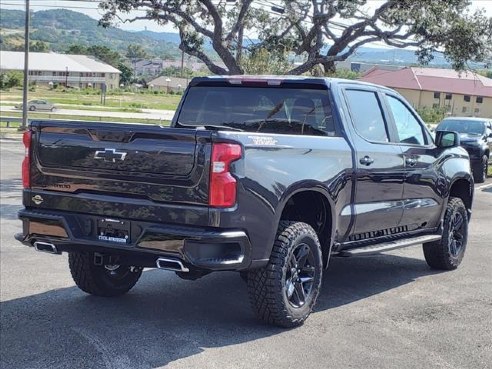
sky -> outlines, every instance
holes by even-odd
[[[30,0],[31,8],[33,11],[60,8],[65,8],[83,13],[98,20],[101,16],[102,12],[98,9],[97,0],[83,0],[79,1],[75,0],[56,1],[38,0]],[[139,31],[145,29],[158,32],[177,32],[171,25],[161,26],[152,21],[137,21],[132,23],[123,23],[118,26],[124,30]],[[479,8],[485,9],[488,16],[492,17],[492,0],[472,0],[471,10],[475,10]],[[25,9],[25,0],[0,0],[0,9]],[[383,0],[369,0],[368,5],[369,10],[375,8],[383,2]],[[140,14],[133,12],[134,16]],[[270,0],[269,2],[274,2],[274,0]]]

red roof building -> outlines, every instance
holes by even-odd
[[[393,71],[380,69],[376,67],[366,72],[360,80],[386,86],[394,89],[401,93],[415,108],[432,107],[446,109],[450,115],[461,116],[472,116],[492,118],[492,79],[485,77],[469,71],[458,72],[453,70],[447,69],[408,67]]]

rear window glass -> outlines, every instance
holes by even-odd
[[[297,89],[277,87],[216,87],[195,86],[189,89],[178,118],[179,124],[184,125],[199,126],[204,125],[225,126],[251,132],[260,132],[309,135],[335,135],[335,130],[328,90]]]

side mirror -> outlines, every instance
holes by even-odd
[[[436,141],[436,146],[440,148],[449,148],[456,147],[460,146],[460,138],[458,133],[453,131],[438,131],[436,132],[436,136],[435,143]]]

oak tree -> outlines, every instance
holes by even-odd
[[[105,0],[100,5],[104,13],[100,22],[104,27],[122,21],[153,20],[161,24],[172,24],[179,32],[181,38],[180,49],[204,62],[213,74],[244,74],[245,57],[261,50],[286,60],[294,56],[301,62],[289,69],[289,74],[301,74],[321,65],[325,72],[334,72],[335,62],[345,60],[364,44],[382,42],[389,46],[401,48],[413,47],[422,64],[428,62],[436,51],[442,51],[456,69],[464,69],[469,61],[483,61],[490,55],[492,42],[492,19],[487,17],[482,9],[471,13],[469,0],[389,0],[374,2],[366,0],[172,0]],[[215,52],[217,59],[205,50],[208,44]],[[135,10],[139,11],[138,16],[132,16]]]

